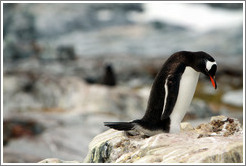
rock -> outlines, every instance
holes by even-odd
[[[221,116],[216,117],[212,117],[210,123],[197,127],[205,133],[207,132],[207,136],[199,137],[199,133],[197,128],[195,129],[190,125],[188,123],[180,125],[184,127],[185,132],[175,134],[165,133],[159,134],[145,139],[138,136],[127,136],[124,132],[111,129],[106,131],[103,133],[96,136],[89,145],[89,151],[86,158],[83,161],[87,163],[225,163],[229,162],[234,163],[238,163],[243,162],[243,134],[240,125],[236,119]],[[223,132],[225,134],[212,134],[210,131],[217,132]],[[230,134],[226,134],[228,131]],[[227,132],[224,132],[225,129]]]
[[[49,159],[45,159],[39,162],[40,163],[81,163],[78,161],[66,161],[56,158],[47,158]]]
[[[76,57],[75,52],[73,46],[59,46],[57,49],[57,53],[58,59],[59,61],[63,61],[64,62],[72,60],[76,60]]]
[[[4,51],[4,57],[3,55],[4,60],[17,60],[35,55],[38,53],[34,50],[34,45],[38,46],[37,45],[36,39],[37,37],[37,33],[35,25],[35,19],[33,13],[32,13],[24,6],[23,9],[25,10],[16,10],[16,8],[18,8],[23,5],[17,4],[9,4],[5,3],[3,8],[5,15],[3,20],[4,24],[4,48],[3,53]]]
[[[181,130],[181,132],[185,132],[194,130],[193,126],[189,123],[188,122],[184,122],[180,124]]]
[[[200,132],[199,138],[205,136],[212,136],[216,135],[227,136],[233,135],[238,132],[242,132],[241,125],[237,119],[225,117],[226,116],[220,115],[222,116],[216,116],[211,118],[210,123],[206,124],[200,124],[196,129],[199,134]]]
[[[39,124],[33,120],[29,120],[11,119],[5,119],[3,122],[3,145],[6,145],[10,139],[17,138],[25,136],[29,136],[30,137],[41,134],[44,130],[46,128],[40,124]]]
[[[69,112],[76,110],[85,113],[90,113],[100,112],[104,113],[107,112],[114,115],[132,118],[137,118],[138,115],[141,116],[146,106],[146,99],[140,95],[139,95],[137,91],[131,91],[131,89],[126,87],[120,87],[110,88],[106,86],[98,85],[89,85],[87,84],[77,77],[69,76],[70,77],[56,76],[48,74],[41,74],[34,81],[24,74],[18,74],[8,75],[4,75],[4,80],[3,84],[5,97],[3,101],[4,105],[4,114],[8,114],[13,111],[41,110],[42,111],[48,112],[52,111]],[[131,117],[131,115],[135,115],[135,117]]]
[[[35,163],[40,161],[43,159],[40,157],[38,157],[32,154],[19,153],[15,151],[4,151],[3,162],[4,163]]]
[[[35,110],[42,109],[54,109],[58,108],[61,110],[70,110],[75,107],[79,103],[81,103],[81,99],[83,96],[83,90],[86,85],[84,85],[79,78],[73,77],[60,77],[52,76],[48,74],[40,74],[35,80],[28,78],[26,73],[22,74],[17,73],[17,74],[10,76],[4,76],[4,86],[7,87],[4,92],[6,96],[3,101],[5,110],[3,111],[6,113],[13,110],[28,110],[37,109]],[[14,92],[9,85],[8,87],[9,81],[14,88]],[[11,102],[7,101],[11,100]]]
[[[222,98],[222,101],[227,104],[229,104],[235,106],[242,107],[243,105],[243,89],[239,89],[241,90],[230,91],[224,94]]]

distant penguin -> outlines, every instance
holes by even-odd
[[[201,51],[197,52],[181,51],[175,53],[168,58],[155,78],[152,87],[150,94],[146,111],[144,116],[140,119],[134,120],[130,122],[104,122],[104,125],[117,130],[122,130],[126,131],[130,135],[140,135],[151,136],[162,132],[169,133],[176,133],[180,131],[180,124],[190,104],[194,94],[200,73],[202,73],[209,77],[211,81],[214,88],[216,89],[217,85],[215,80],[215,76],[217,68],[217,64],[213,57],[206,53]]]
[[[102,84],[109,86],[115,86],[116,84],[116,78],[112,64],[109,64],[109,63],[105,65],[104,69],[105,71],[103,72],[105,72],[103,77]]]

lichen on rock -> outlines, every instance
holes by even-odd
[[[106,163],[109,157],[109,154],[111,150],[111,146],[107,143],[109,142],[106,142],[102,144],[99,146],[100,147],[96,149],[94,148],[91,153],[90,163]]]

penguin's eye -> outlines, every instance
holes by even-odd
[[[210,70],[214,64],[216,67],[216,62],[207,61],[206,64],[206,71],[210,71]]]

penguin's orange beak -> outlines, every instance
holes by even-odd
[[[212,84],[215,89],[217,88],[216,79],[215,81],[215,76],[213,77],[209,75],[210,79]]]

